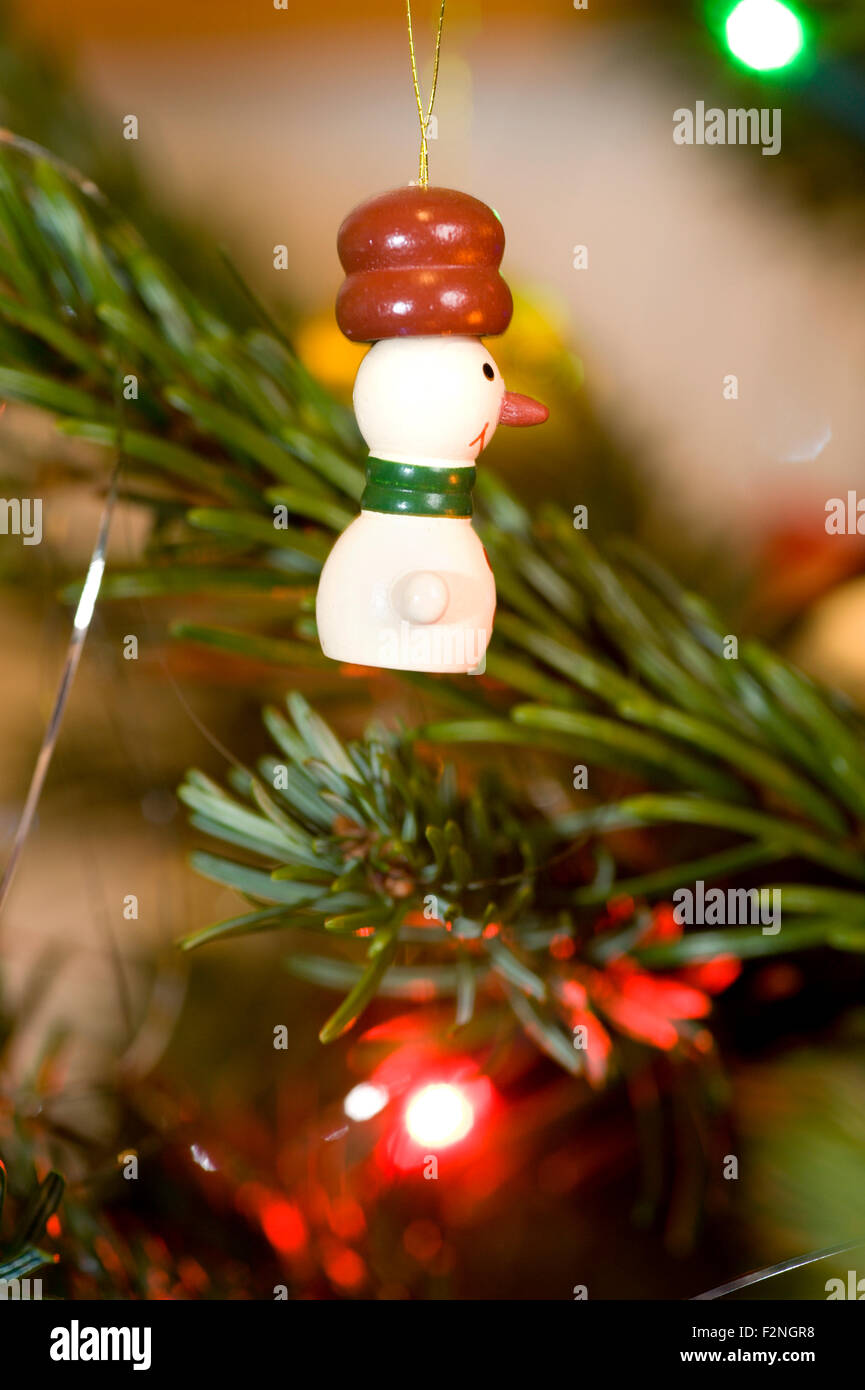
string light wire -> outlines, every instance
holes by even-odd
[[[97,536],[76,610],[56,695],[31,778],[24,806],[0,883],[0,912],[6,902],[22,852],[34,823],[40,799],[60,733],[69,697],[92,620],[104,570],[110,526],[115,506],[124,453],[124,426],[122,397],[118,380],[115,393],[116,419],[116,457],[101,517]]]

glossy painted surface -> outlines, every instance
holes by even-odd
[[[544,423],[549,416],[549,408],[535,399],[520,393],[504,391],[499,417],[500,423],[512,426],[525,426]]]
[[[441,335],[485,336],[503,333],[510,322],[513,306],[509,288],[498,271],[504,250],[504,230],[496,214],[479,200],[456,190],[407,186],[370,199],[348,214],[339,231],[337,247],[346,276],[338,294],[336,313],[340,328],[352,341],[373,341],[393,337]]]
[[[470,525],[470,492],[475,474],[474,460],[490,441],[498,423],[528,424],[546,419],[547,408],[528,397],[505,391],[501,374],[485,343],[478,336],[407,336],[376,342],[361,362],[355,385],[354,404],[359,427],[371,451],[361,514],[339,537],[322,570],[316,605],[317,629],[324,653],[335,660],[356,665],[446,673],[465,673],[479,668],[491,635],[496,597],[494,580],[482,543]]]
[[[500,417],[505,385],[494,359],[481,339],[469,336],[437,335],[394,338],[377,342],[365,356],[358,370],[352,399],[359,428],[373,456],[400,462],[450,467],[455,464],[471,465],[491,440]]]

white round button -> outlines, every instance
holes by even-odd
[[[436,573],[427,571],[419,571],[405,577],[400,583],[396,597],[396,605],[401,617],[410,622],[420,624],[430,624],[439,621],[444,614],[448,605],[449,595],[448,587],[444,579]]]

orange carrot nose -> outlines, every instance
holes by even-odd
[[[547,406],[528,396],[506,390],[502,400],[499,418],[499,422],[506,425],[519,426],[525,426],[543,423],[549,417],[549,410]]]

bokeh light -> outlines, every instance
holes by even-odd
[[[766,71],[785,67],[795,59],[802,50],[804,39],[802,24],[791,8],[779,0],[740,0],[727,17],[725,28],[727,42],[732,55],[752,69]]]
[[[382,1110],[389,1100],[388,1092],[383,1087],[368,1083],[360,1083],[351,1090],[346,1096],[343,1103],[344,1113],[351,1119],[358,1122],[364,1121],[373,1117]]]
[[[416,1143],[434,1148],[440,1148],[458,1142],[470,1132],[474,1122],[474,1109],[464,1092],[458,1087],[448,1083],[438,1083],[425,1086],[413,1095],[406,1108],[405,1123],[409,1134]]]

